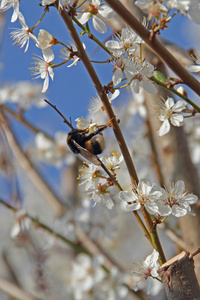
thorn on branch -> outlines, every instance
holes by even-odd
[[[174,88],[174,86],[178,84],[183,83],[183,80],[174,78],[169,78],[169,80],[167,86],[168,89],[173,88]]]
[[[103,92],[104,94],[108,94],[110,92],[113,94],[115,91],[113,87],[113,82],[112,81],[108,83],[106,87],[106,85],[103,86]]]

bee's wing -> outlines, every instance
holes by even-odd
[[[86,149],[79,145],[76,141],[72,140],[72,141],[74,144],[79,150],[81,155],[95,165],[99,166],[101,165],[101,161],[99,160],[98,156],[91,153]]]

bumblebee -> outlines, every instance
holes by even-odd
[[[69,147],[75,154],[79,154],[79,153],[84,157],[93,163],[99,165],[96,155],[101,154],[103,151],[105,147],[105,142],[102,131],[107,128],[108,125],[103,125],[99,127],[93,132],[89,132],[89,128],[83,129],[79,129],[73,128],[68,134],[67,143]]]
[[[91,130],[89,126],[85,129],[77,129],[73,127],[70,123],[59,110],[55,106],[45,99],[44,101],[57,111],[58,114],[63,118],[63,122],[67,124],[72,130],[68,133],[67,142],[68,145],[72,152],[76,154],[80,154],[91,162],[96,165],[102,165],[101,161],[100,160],[97,155],[102,153],[105,147],[105,143],[102,131],[106,129],[109,126],[111,126],[110,121],[104,125],[98,126],[97,126]]]

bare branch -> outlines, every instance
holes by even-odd
[[[65,205],[59,199],[55,194],[48,184],[47,184],[39,173],[35,168],[34,166],[28,157],[23,151],[17,140],[8,123],[3,113],[4,112],[1,112],[2,122],[2,126],[14,155],[22,168],[23,168],[27,175],[38,189],[44,197],[52,206],[55,210],[57,214],[62,215],[65,213],[66,209]]]
[[[5,293],[15,298],[15,299],[22,300],[36,300],[38,299],[28,293],[24,291],[16,285],[0,277],[0,289]]]

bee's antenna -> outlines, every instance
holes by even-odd
[[[44,100],[45,102],[49,104],[52,108],[54,108],[63,119],[63,122],[67,124],[71,129],[75,129],[74,128],[72,125],[64,116],[56,107],[56,106],[52,104],[48,101],[45,99]],[[71,118],[70,119],[71,121]]]
[[[71,116],[70,118],[70,123],[73,128]]]

